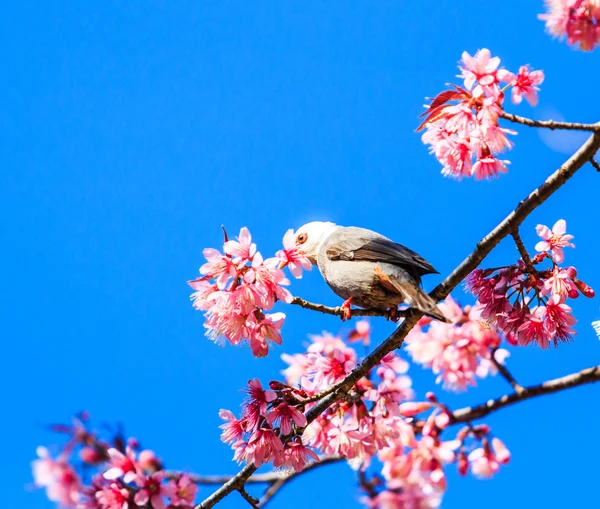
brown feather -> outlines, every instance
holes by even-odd
[[[391,276],[382,272],[380,268],[376,266],[375,273],[381,283],[386,289],[402,296],[404,302],[413,307],[436,319],[446,323],[452,323],[442,313],[438,307],[434,299],[432,298],[419,287],[409,282],[402,282]]]

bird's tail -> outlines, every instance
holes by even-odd
[[[451,321],[445,317],[437,305],[436,301],[425,292],[416,284],[398,280],[392,276],[387,275],[377,268],[376,273],[385,287],[401,295],[405,303],[421,311],[425,314],[440,321],[447,323],[451,323]]]

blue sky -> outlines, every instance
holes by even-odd
[[[584,122],[598,121],[599,53],[580,53],[546,36],[536,16],[543,2],[426,2],[115,2],[14,2],[5,6],[0,31],[4,78],[0,81],[2,138],[0,196],[1,263],[4,268],[2,355],[0,374],[3,508],[51,508],[42,492],[28,492],[29,465],[37,445],[56,441],[43,424],[68,420],[71,414],[86,408],[100,421],[124,421],[128,431],[164,457],[168,466],[203,473],[235,473],[230,450],[218,440],[218,408],[239,409],[240,390],[250,377],[266,381],[279,377],[281,352],[301,352],[308,333],[341,329],[340,320],[299,309],[285,309],[284,345],[262,360],[253,359],[248,348],[220,348],[203,338],[202,315],[189,306],[187,280],[196,276],[204,246],[220,247],[222,223],[233,233],[246,224],[264,254],[275,253],[286,230],[317,218],[373,228],[418,251],[445,274],[464,258],[481,238],[567,157],[548,147],[535,131],[519,127],[509,174],[492,182],[450,181],[439,176],[440,169],[414,132],[425,96],[432,96],[453,80],[461,53],[488,46],[513,71],[526,62],[547,72],[536,111],[525,105],[511,111],[543,119],[551,115]],[[479,508],[578,507],[597,498],[589,489],[597,480],[599,447],[592,434],[600,415],[598,387],[588,386],[509,408],[486,420],[511,449],[514,460],[491,482],[458,477],[452,469],[444,507]],[[535,225],[565,218],[578,248],[566,253],[585,281],[600,290],[597,192],[600,175],[588,166],[525,223],[521,234],[531,249],[536,241]],[[600,344],[588,323],[600,317],[598,300],[578,300],[575,305],[579,333],[575,342],[556,349],[513,349],[509,366],[522,384],[531,384],[600,362]],[[359,507],[355,478],[349,468],[339,465],[307,475],[284,489],[272,503],[273,507]],[[332,305],[340,303],[314,271],[292,285],[294,294]],[[504,380],[491,378],[469,393],[445,397],[453,407],[479,402],[507,391]],[[434,388],[434,375],[417,367],[410,368],[418,394]],[[490,257],[488,263],[515,261],[516,249],[506,240]],[[582,139],[576,134],[558,134],[553,143],[568,150]],[[390,324],[373,321],[376,343],[390,331]],[[219,507],[245,507],[235,494]],[[429,276],[424,284],[431,289],[441,276]],[[454,295],[464,303],[470,298],[459,288]]]

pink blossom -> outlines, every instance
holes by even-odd
[[[162,465],[160,461],[153,450],[145,449],[140,452],[138,456],[138,464],[143,471],[153,473],[157,471],[162,469]]]
[[[464,79],[465,87],[470,90],[474,88],[473,93],[476,97],[482,95],[484,90],[494,96],[499,93],[498,85],[499,81],[498,76],[498,67],[500,63],[500,58],[496,57],[491,57],[491,53],[486,47],[477,51],[474,57],[465,51],[462,55],[462,60],[463,66],[461,67],[462,73],[458,76]],[[477,81],[479,86],[474,87]]]
[[[225,253],[233,257],[233,261],[235,264],[244,263],[252,260],[256,252],[256,244],[251,242],[251,235],[247,227],[242,227],[237,241],[225,241],[224,248]]]
[[[118,483],[113,483],[108,486],[103,487],[102,489],[96,492],[96,500],[101,508],[102,509],[129,509],[129,492],[125,487],[119,487]]]
[[[312,268],[312,264],[307,257],[299,252],[299,248],[295,244],[295,234],[293,229],[288,229],[283,238],[283,243],[284,249],[277,252],[276,255],[290,270],[290,272],[297,278],[302,278],[302,270],[310,271]]]
[[[227,422],[219,426],[223,431],[221,434],[221,441],[227,444],[232,444],[241,440],[245,431],[245,420],[237,420],[231,411],[223,409],[219,410],[219,417]]]
[[[508,170],[506,166],[510,162],[506,160],[500,160],[490,155],[491,156],[484,157],[477,160],[472,169],[473,176],[478,180],[497,177],[501,173],[506,173]]]
[[[489,478],[498,472],[500,465],[510,462],[510,453],[504,444],[499,439],[495,438],[492,440],[493,450],[487,440],[484,441],[483,447],[477,448],[468,455],[468,461],[470,462],[472,471],[475,476],[485,478]]]
[[[140,489],[134,496],[134,502],[140,506],[144,506],[150,503],[153,509],[165,509],[165,504],[162,496],[169,496],[170,491],[162,483],[165,477],[165,473],[161,471],[148,476],[138,475],[135,480],[135,482]]]
[[[262,427],[254,431],[245,450],[245,458],[248,463],[251,463],[258,467],[271,461],[278,460],[283,452],[283,445],[280,439],[271,428]]]
[[[236,268],[231,258],[223,255],[218,250],[211,248],[207,248],[203,250],[203,254],[207,261],[200,269],[200,273],[206,276],[206,278],[210,279],[217,278],[217,289],[224,289],[229,278],[230,277],[234,278],[237,274]]]
[[[551,276],[545,280],[541,291],[542,295],[555,294],[559,296],[562,303],[568,298],[576,298],[579,294],[576,284],[571,280],[576,276],[573,274],[574,268],[563,269],[557,266],[553,270]]]
[[[520,104],[524,95],[531,106],[536,106],[538,101],[537,93],[540,89],[536,85],[541,84],[544,80],[544,74],[542,70],[531,71],[528,66],[521,66],[517,75],[509,73],[506,81],[512,86],[512,102],[516,104]]]
[[[491,360],[491,350],[497,348],[500,343],[500,338],[497,332],[486,325],[481,319],[481,307],[467,307],[462,310],[462,317],[459,313],[460,308],[450,296],[440,306],[441,311],[457,323],[447,324],[437,321],[419,324],[410,332],[405,341],[409,353],[414,361],[431,368],[434,373],[438,375],[437,382],[442,381],[445,387],[455,390],[463,390],[470,386],[476,385],[476,378],[483,378],[497,370]],[[428,325],[427,331],[423,328]]]
[[[283,458],[281,457],[273,464],[277,467],[290,467],[294,469],[294,471],[298,472],[302,471],[311,460],[318,461],[319,457],[313,450],[306,446],[301,441],[295,440],[287,443],[285,446]]]
[[[546,28],[548,32],[555,36],[562,38],[566,35],[568,44],[574,45],[578,43],[581,50],[588,51],[594,49],[597,44],[600,44],[600,11],[597,0],[546,0],[546,3],[548,12],[539,16],[539,19],[546,21]]]
[[[113,480],[123,476],[124,483],[128,483],[132,482],[140,471],[140,469],[136,462],[134,451],[128,446],[125,454],[114,448],[110,448],[106,451],[109,457],[109,463],[110,467],[104,474],[104,479]]]
[[[543,252],[550,251],[556,263],[562,263],[564,260],[564,247],[576,247],[569,241],[574,238],[572,235],[566,234],[566,221],[561,219],[556,222],[551,231],[546,225],[538,225],[536,228],[537,234],[544,240],[537,243],[535,247],[536,251]]]
[[[65,458],[52,459],[47,449],[43,447],[37,447],[38,459],[32,462],[32,469],[34,480],[36,486],[46,488],[46,493],[49,500],[59,503],[62,507],[76,507],[80,497],[81,481],[71,466],[67,462]]]
[[[244,406],[244,414],[247,420],[249,429],[251,430],[257,427],[262,417],[266,417],[267,413],[268,404],[276,400],[277,396],[276,393],[270,390],[263,390],[261,383],[258,379],[253,379],[248,382],[247,393],[249,397]]]
[[[370,345],[370,340],[371,328],[370,324],[368,320],[360,320],[356,322],[355,327],[348,335],[348,342],[362,342],[366,346]]]
[[[280,312],[271,314],[264,315],[259,323],[252,321],[249,322],[251,327],[250,340],[250,344],[253,354],[257,357],[262,357],[266,356],[269,350],[269,341],[279,345],[283,342],[280,332],[282,326],[285,319],[285,313]]]
[[[196,484],[187,475],[183,474],[176,479],[171,479],[164,488],[165,496],[170,499],[171,505],[176,506],[182,506],[193,505],[198,488]]]
[[[294,407],[285,403],[280,403],[269,412],[266,417],[268,423],[272,426],[275,421],[278,421],[282,435],[289,435],[292,430],[292,423],[301,428],[305,427],[307,423],[306,417]]]

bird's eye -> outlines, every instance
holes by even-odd
[[[309,236],[305,233],[301,233],[303,234],[298,235],[296,241],[296,242],[298,245],[303,244],[307,241],[308,237]]]

